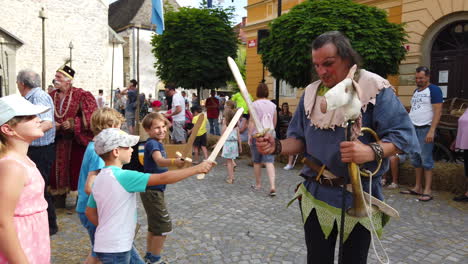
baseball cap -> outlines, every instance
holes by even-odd
[[[48,111],[50,108],[46,106],[40,105],[35,105],[30,102],[21,96],[16,94],[5,96],[0,98],[0,125],[4,124],[13,118],[17,116],[31,116],[40,114]]]
[[[119,147],[131,147],[137,144],[139,140],[139,136],[135,136],[127,134],[126,132],[120,129],[116,128],[107,128],[102,131],[94,138],[95,146],[95,150],[98,155],[101,155],[111,151]]]
[[[161,101],[157,100],[155,101],[153,101],[151,105],[153,107],[161,107],[162,105]]]

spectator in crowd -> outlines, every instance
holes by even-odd
[[[53,85],[49,85],[48,88],[47,93],[50,93],[55,89]]]
[[[192,107],[195,106],[199,105],[198,97],[197,94],[193,93],[192,96]]]
[[[223,146],[223,148],[221,156],[226,159],[227,171],[228,176],[225,181],[230,184],[234,184],[234,174],[235,160],[239,155],[242,151],[242,144],[240,138],[239,130],[237,124],[237,122],[235,126],[232,130]],[[224,111],[225,116],[222,129],[224,134],[224,132],[233,118],[235,114],[235,110],[231,109],[226,109],[225,113]]]
[[[221,93],[217,98],[219,102],[219,123],[223,123],[224,115],[223,113],[225,108],[226,98],[224,95],[224,94]]]
[[[45,183],[44,196],[48,206],[47,211],[49,223],[49,232],[51,236],[58,231],[58,227],[56,217],[54,201],[52,196],[48,190],[51,168],[55,160],[55,132],[54,105],[51,97],[40,88],[41,80],[39,74],[30,70],[23,70],[18,73],[17,80],[18,89],[21,95],[30,102],[35,105],[41,105],[50,108],[47,112],[37,115],[41,120],[41,128],[44,133],[44,136],[33,141],[29,147],[27,156],[35,163],[41,174]]]
[[[206,159],[208,158],[207,143],[207,132],[206,128],[207,120],[206,115],[199,129],[194,142],[193,145],[194,157],[193,161],[197,164],[199,163],[199,156],[200,148],[203,152],[205,160]],[[200,116],[203,115],[202,108],[198,105],[196,106],[192,106],[191,109],[193,116],[192,122],[194,126],[196,124]],[[190,134],[192,129],[191,128],[189,132]]]
[[[127,98],[125,106],[125,117],[127,125],[128,130],[130,134],[134,134],[135,130],[136,120],[136,115],[135,117],[136,112],[137,102],[137,87],[138,83],[135,79],[131,79],[129,83],[127,87],[127,88],[122,91],[121,92],[122,95],[127,95]]]
[[[463,150],[464,168],[465,175],[466,179],[465,184],[465,188],[466,192],[465,193],[453,198],[454,201],[461,202],[468,202],[468,110],[465,110],[464,114],[458,119],[458,126],[457,137],[455,143],[455,148]]]
[[[396,154],[394,155],[389,157],[390,163],[390,168],[391,180],[392,180],[390,184],[386,185],[387,183],[387,176],[388,172],[384,174],[382,181],[382,186],[386,186],[387,189],[394,189],[399,188],[398,182],[399,176],[399,164],[400,164],[406,161],[407,155],[405,154]]]
[[[104,107],[106,103],[105,100],[104,96],[103,95],[103,91],[101,88],[98,92],[98,97],[97,95],[96,101],[98,108],[100,108]]]
[[[143,93],[142,92],[139,96],[140,103],[139,116],[139,121],[143,120],[143,119],[149,112],[149,104],[147,100],[145,98],[145,94]]]
[[[172,107],[170,112],[168,111],[165,115],[166,118],[172,118],[172,127],[173,131],[172,132],[171,139],[174,144],[182,144],[186,142],[186,133],[184,129],[185,123],[185,101],[181,94],[175,90],[176,86],[172,84],[166,84],[165,91],[166,95],[172,97]]]
[[[182,91],[181,93],[186,105],[190,103],[189,102],[187,95],[185,91]],[[188,110],[186,107],[186,110],[190,111],[188,107]]]
[[[250,142],[249,144],[251,149],[255,178],[255,185],[250,186],[253,190],[257,191],[261,190],[261,174],[262,164],[265,165],[270,184],[269,196],[276,196],[274,156],[270,154],[266,155],[262,154],[257,150],[256,143],[256,134],[263,132],[257,130],[251,118],[249,126],[249,132]],[[276,105],[271,102],[268,98],[269,92],[268,86],[263,82],[258,85],[256,94],[257,100],[253,102],[252,106],[256,113],[259,120],[262,124],[264,129],[269,129],[267,133],[268,133],[275,137],[275,132],[274,128],[277,122],[277,116]]]
[[[216,92],[215,90],[211,90],[211,97],[207,98],[205,104],[205,106],[207,110],[207,115],[210,127],[210,134],[216,135],[220,135],[219,124],[218,117],[219,119],[220,104],[219,100],[216,97]]]
[[[153,114],[154,113],[157,113],[161,111],[161,107],[162,105],[161,101],[157,100],[153,101],[151,105],[152,109]]]
[[[431,187],[432,185],[432,172],[434,165],[432,153],[433,149],[435,132],[441,116],[443,98],[441,88],[429,82],[430,78],[430,71],[427,67],[421,66],[416,69],[415,76],[417,87],[413,94],[411,102],[411,109],[409,115],[415,128],[421,150],[421,153],[416,153],[412,155],[411,160],[416,172],[416,182],[413,188],[400,192],[406,194],[419,195],[418,201],[426,202],[433,199]],[[425,185],[424,189],[422,182],[424,176],[425,181]]]
[[[281,109],[278,116],[279,118],[278,126],[279,130],[279,139],[286,139],[287,137],[287,130],[289,126],[289,124],[292,118],[292,114],[289,110],[289,104],[285,101],[282,105]],[[286,166],[284,168],[285,170],[289,170],[293,169],[293,163],[294,155],[288,155],[288,162]]]

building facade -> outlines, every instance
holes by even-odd
[[[132,79],[139,79],[140,92],[146,95],[152,94],[153,98],[158,98],[158,93],[157,88],[160,80],[156,73],[154,65],[156,61],[155,57],[152,53],[151,39],[155,33],[155,25],[151,24],[152,4],[152,0],[119,0],[112,3],[109,7],[109,24],[125,42],[123,49],[123,73],[122,77],[125,85]],[[174,0],[164,1],[166,7],[176,10],[181,6]]]
[[[74,86],[90,91],[96,95],[99,89],[105,90],[105,95],[110,95],[112,69],[116,71],[121,67],[118,60],[113,60],[115,64],[112,68],[112,49],[114,45],[114,55],[119,53],[119,48],[122,43],[121,39],[115,39],[108,25],[108,0],[89,0],[85,1],[59,0],[37,1],[9,0],[0,0],[2,14],[0,18],[0,43],[0,62],[1,96],[16,93],[16,76],[18,71],[24,69],[31,69],[42,74],[42,20],[39,16],[40,9],[44,8],[46,17],[45,22],[45,56],[46,60],[45,79],[46,86],[51,83],[57,69],[71,58],[71,64],[76,71]],[[115,74],[114,83],[123,82],[117,78],[123,74]]]
[[[457,97],[468,98],[468,0],[353,0],[357,3],[374,6],[387,12],[389,21],[395,23],[404,23],[408,41],[405,46],[408,52],[405,59],[401,62],[398,76],[389,76],[389,80],[397,89],[399,97],[404,105],[408,107],[413,92],[416,87],[414,76],[415,68],[422,65],[432,68],[431,82],[440,86],[446,98]],[[244,30],[247,37],[247,77],[246,84],[253,95],[259,80],[265,79],[271,90],[270,97],[274,97],[275,81],[263,68],[260,57],[257,53],[258,44],[268,26],[269,22],[278,16],[278,0],[248,0],[247,11],[247,24]],[[285,83],[281,81],[280,92],[280,104],[284,101],[288,102],[295,107],[302,92],[296,88],[290,87]],[[294,6],[304,1],[302,0],[282,0],[281,13],[286,13]]]

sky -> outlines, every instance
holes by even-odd
[[[242,17],[247,16],[247,13],[245,8],[244,8],[247,4],[247,0],[213,0],[213,4],[216,5],[220,5],[225,7],[234,6],[236,10],[235,11],[234,23],[237,24],[241,22],[242,21]],[[189,6],[198,8],[202,0],[175,0],[182,6],[187,7]],[[109,0],[109,3],[113,3],[117,0]]]
[[[242,17],[247,16],[247,13],[245,8],[244,8],[247,4],[247,0],[213,0],[213,4],[216,5],[220,5],[224,7],[234,6],[236,8],[234,21],[235,19],[235,24],[239,23],[242,21]],[[186,6],[199,7],[200,3],[203,1],[201,0],[175,0],[182,6]]]

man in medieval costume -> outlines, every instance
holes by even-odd
[[[66,64],[56,71],[55,78],[56,87],[59,88],[50,93],[55,107],[56,139],[56,161],[52,169],[50,181],[52,194],[59,195],[64,198],[67,192],[76,190],[78,181],[79,173],[85,149],[87,145],[92,139],[93,135],[90,129],[90,119],[92,114],[97,108],[96,100],[91,93],[80,88],[73,87],[73,82],[75,71]],[[60,199],[62,203],[58,202],[59,206],[63,206],[64,199]]]
[[[305,166],[300,173],[305,179],[298,187],[295,198],[300,197],[300,207],[304,222],[305,240],[307,247],[307,263],[334,264],[335,244],[338,234],[343,232],[343,263],[351,263],[355,264],[366,263],[371,239],[371,220],[378,234],[380,234],[389,217],[380,210],[373,211],[370,218],[353,216],[347,210],[353,206],[354,195],[344,187],[351,182],[347,163],[353,162],[370,171],[377,171],[372,180],[362,177],[363,189],[379,200],[383,200],[381,177],[389,167],[388,158],[396,153],[411,152],[419,149],[413,126],[405,109],[393,91],[389,82],[376,74],[359,68],[355,74],[348,75],[353,65],[359,65],[359,57],[352,47],[349,41],[342,33],[335,31],[323,33],[312,42],[312,62],[320,79],[307,87],[301,98],[287,132],[287,138],[283,140],[274,139],[267,135],[257,139],[258,150],[265,154],[283,154],[292,155],[301,153],[316,166]],[[323,101],[330,90],[347,78],[356,87],[360,89],[354,126],[368,127],[374,130],[381,139],[377,142],[368,134],[354,133],[356,140],[351,141],[345,136],[346,126],[352,126],[348,122],[349,114],[345,105],[330,111],[325,111]],[[341,216],[342,207],[346,213],[343,222]],[[379,160],[383,161],[380,170],[377,165]],[[350,92],[348,87],[340,93]],[[327,173],[336,177],[324,177]]]

